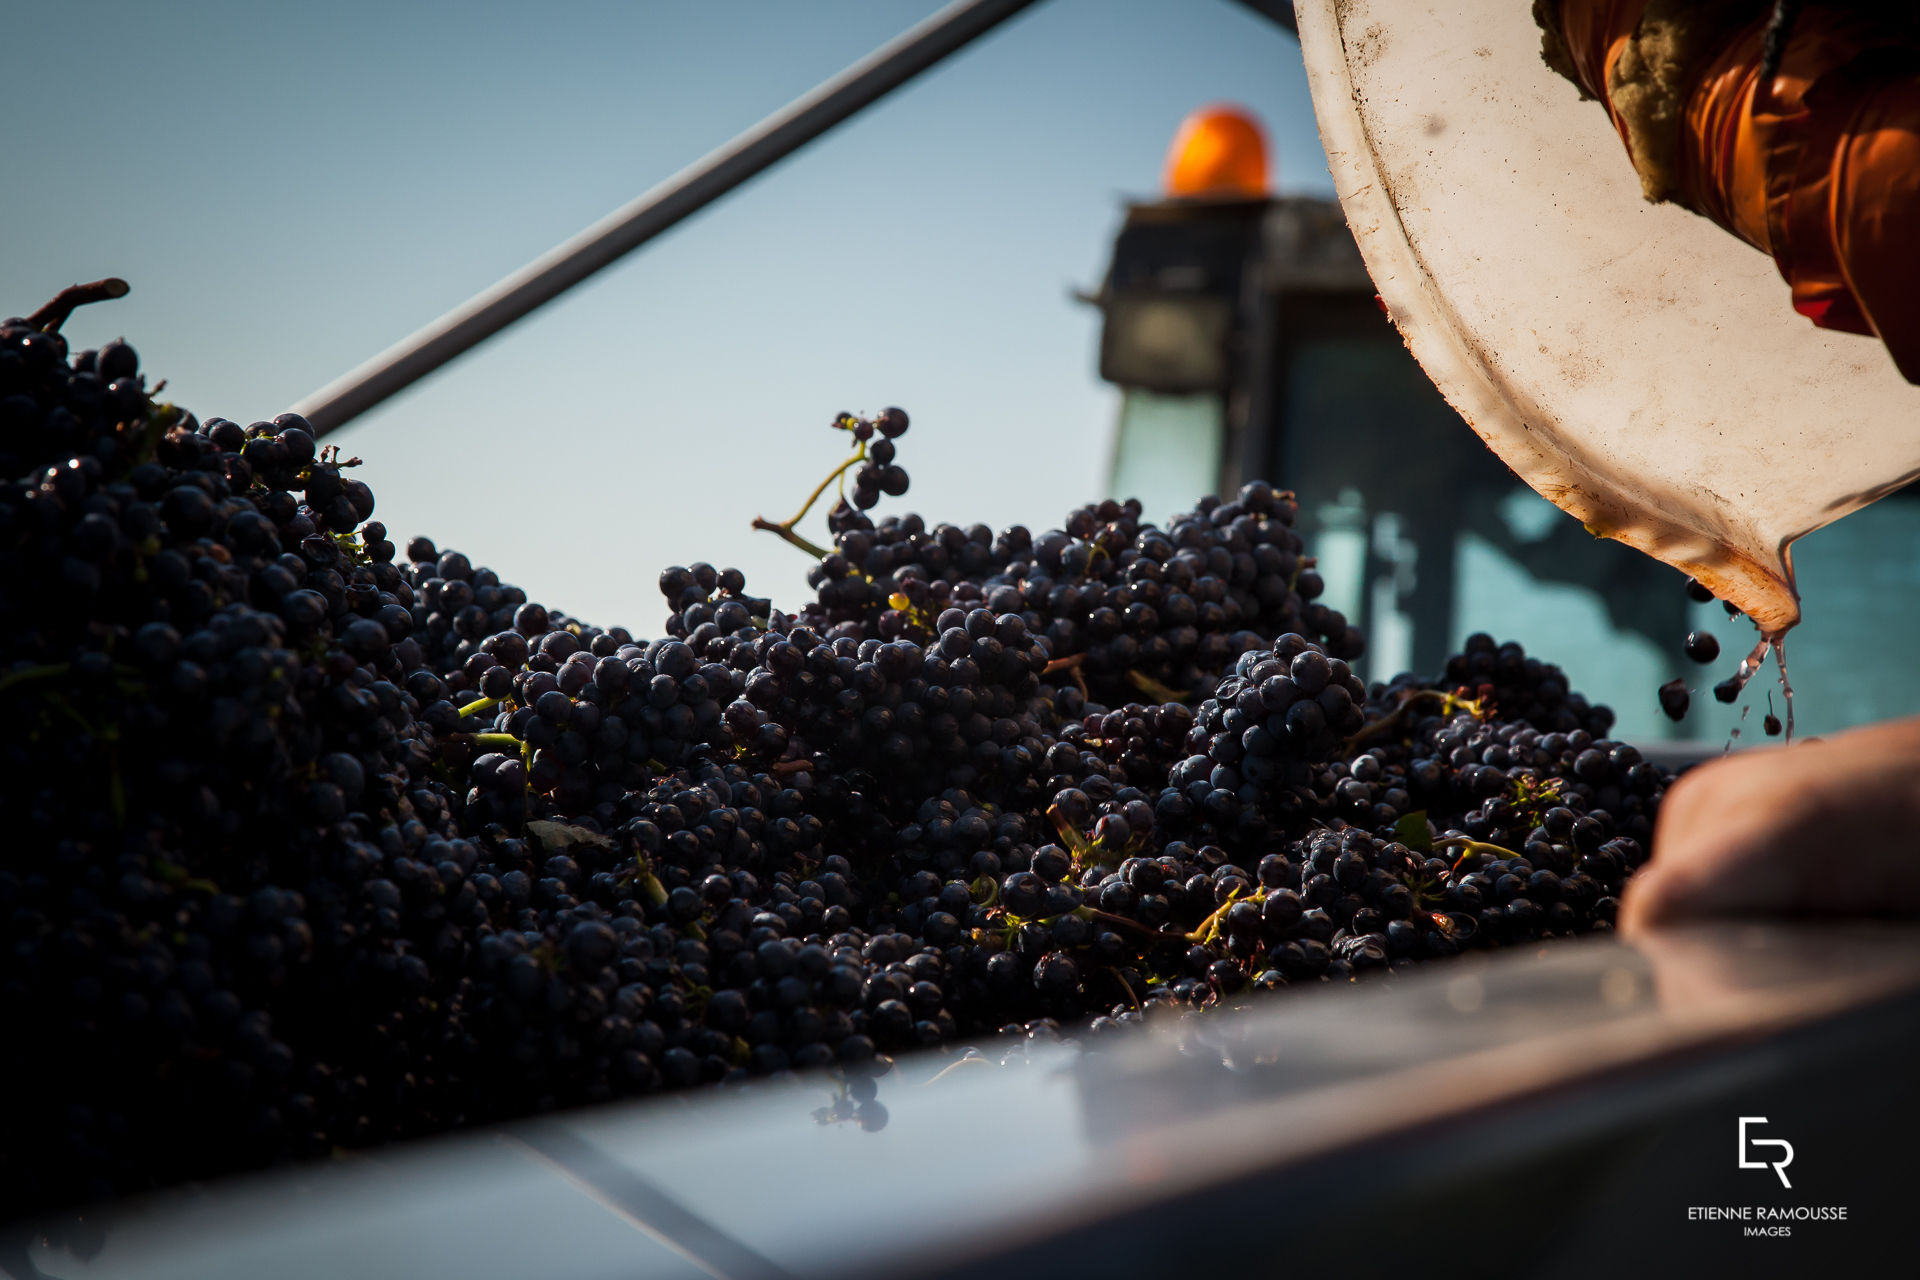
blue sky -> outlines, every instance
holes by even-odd
[[[1330,192],[1293,38],[1229,0],[1048,0],[654,243],[333,438],[365,459],[382,518],[399,537],[425,532],[577,615],[653,634],[663,613],[652,583],[662,565],[702,558],[745,569],[751,587],[791,603],[805,590],[801,554],[748,526],[755,513],[784,518],[841,453],[831,414],[901,404],[915,419],[900,455],[914,482],[903,505],[937,518],[1046,526],[1100,491],[1117,396],[1094,375],[1096,316],[1068,293],[1097,283],[1125,198],[1154,194],[1166,145],[1186,112],[1215,99],[1244,103],[1269,123],[1282,190]],[[64,3],[10,8],[0,70],[18,122],[0,136],[10,221],[0,247],[0,311],[26,312],[70,281],[118,273],[134,286],[129,299],[77,313],[67,332],[78,345],[126,334],[180,404],[244,421],[272,415],[716,146],[939,7],[924,0],[495,4]]]

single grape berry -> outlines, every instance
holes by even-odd
[[[1688,634],[1684,643],[1685,654],[1693,661],[1704,664],[1712,662],[1719,656],[1720,646],[1716,637],[1706,632],[1695,631]]]
[[[1782,732],[1783,727],[1779,718],[1770,712],[1763,717],[1763,730],[1767,736],[1779,736]]]
[[[1677,722],[1684,718],[1690,706],[1690,695],[1683,678],[1675,678],[1659,686],[1658,694],[1661,710],[1672,720]]]
[[[1711,590],[1694,578],[1689,577],[1686,583],[1686,593],[1691,600],[1700,603],[1711,603],[1715,598]]]
[[[1714,686],[1713,692],[1716,699],[1723,703],[1730,704],[1736,701],[1739,697],[1743,687],[1741,682],[1737,676],[1727,678]]]

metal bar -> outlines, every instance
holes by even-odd
[[[687,1208],[642,1174],[608,1155],[562,1122],[537,1121],[506,1129],[506,1137],[528,1148],[609,1208],[719,1280],[791,1280],[790,1273]]]
[[[957,0],[708,155],[376,357],[293,405],[321,435],[333,431],[624,256],[1033,4],[1037,0]]]
[[[1297,23],[1293,11],[1293,0],[1238,0],[1244,6],[1257,12],[1273,21],[1297,37],[1298,33]]]

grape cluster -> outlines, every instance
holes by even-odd
[[[1642,860],[1667,776],[1606,736],[1611,714],[1584,702],[1555,668],[1476,636],[1438,679],[1364,685],[1347,666],[1364,644],[1347,620],[1313,601],[1322,587],[1293,527],[1294,499],[1259,482],[1156,528],[1134,503],[1094,503],[1040,536],[866,513],[908,483],[896,457],[904,412],[834,419],[857,442],[809,602],[787,616],[730,569],[670,566],[658,581],[668,612],[657,640],[577,620],[422,536],[396,548],[353,468],[294,415],[243,427],[156,401],[126,343],[70,354],[56,330],[14,319],[0,324],[0,684],[14,838],[0,862],[0,1070],[33,1100],[0,1150],[0,1186],[17,1212],[559,1107],[813,1067],[837,1071],[846,1103],[826,1118],[884,1123],[871,1086],[896,1052],[1027,1027],[1112,1027],[1276,987],[1607,925],[1623,881]]]
[[[928,621],[959,599],[976,599],[997,614],[1018,614],[1032,633],[1045,639],[1055,660],[1072,664],[1087,699],[1108,706],[1142,695],[1204,697],[1222,671],[1242,653],[1263,647],[1277,635],[1297,632],[1319,640],[1331,655],[1351,661],[1364,653],[1364,638],[1341,613],[1313,601],[1325,587],[1293,526],[1298,512],[1293,496],[1256,481],[1227,504],[1209,497],[1162,529],[1143,520],[1139,502],[1109,500],[1074,510],[1061,527],[1035,537],[1019,525],[997,534],[985,526],[928,525],[916,516],[872,518],[842,511],[833,552],[814,570],[817,595],[801,616],[825,631],[837,627],[888,637],[925,635]]]
[[[408,1110],[393,1073],[368,1069],[431,959],[463,947],[476,914],[472,890],[447,894],[428,950],[403,937],[376,905],[400,887],[379,877],[391,861],[424,880],[460,882],[479,854],[452,826],[454,793],[432,773],[438,745],[421,711],[412,600],[365,486],[293,416],[247,428],[217,418],[203,422],[148,397],[133,349],[121,341],[67,358],[61,337],[12,320],[0,326],[0,411],[9,470],[0,486],[0,694],[14,729],[3,748],[15,828],[0,881],[9,944],[0,963],[8,1077],[47,1103],[25,1114],[0,1159],[16,1204],[82,1196],[378,1136]]]

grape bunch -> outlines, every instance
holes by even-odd
[[[884,1123],[872,1086],[897,1053],[1027,1028],[1103,1033],[1141,1019],[1482,948],[1608,928],[1622,884],[1644,860],[1668,774],[1639,758],[1554,667],[1478,635],[1436,675],[1365,685],[1350,668],[1365,642],[1320,595],[1289,495],[1258,482],[1154,526],[1135,502],[1095,502],[1040,534],[868,513],[908,487],[897,453],[907,414],[837,415],[854,449],[789,522],[756,521],[813,558],[813,596],[785,614],[730,568],[670,566],[657,583],[668,611],[656,639],[578,620],[429,538],[392,539],[355,467],[293,414],[244,426],[165,404],[125,342],[73,353],[47,314],[0,321],[0,692],[13,837],[0,861],[0,1069],[31,1099],[0,1150],[0,1189],[19,1213],[562,1107],[807,1069],[835,1071],[846,1103],[826,1118]],[[837,480],[826,548],[795,530]]]
[[[1255,481],[1227,504],[1209,497],[1162,529],[1143,521],[1139,503],[1108,500],[1072,511],[1061,527],[1035,537],[1019,525],[997,534],[985,526],[928,525],[916,516],[871,518],[854,511],[836,523],[835,548],[814,570],[817,595],[800,616],[824,630],[844,626],[886,637],[924,635],[929,620],[960,599],[977,599],[997,614],[1015,614],[1048,643],[1055,660],[1075,671],[1083,699],[1110,706],[1143,695],[1201,697],[1237,657],[1289,632],[1309,635],[1335,657],[1352,661],[1364,652],[1365,640],[1341,613],[1313,601],[1325,587],[1293,526],[1298,506],[1292,496]]]

